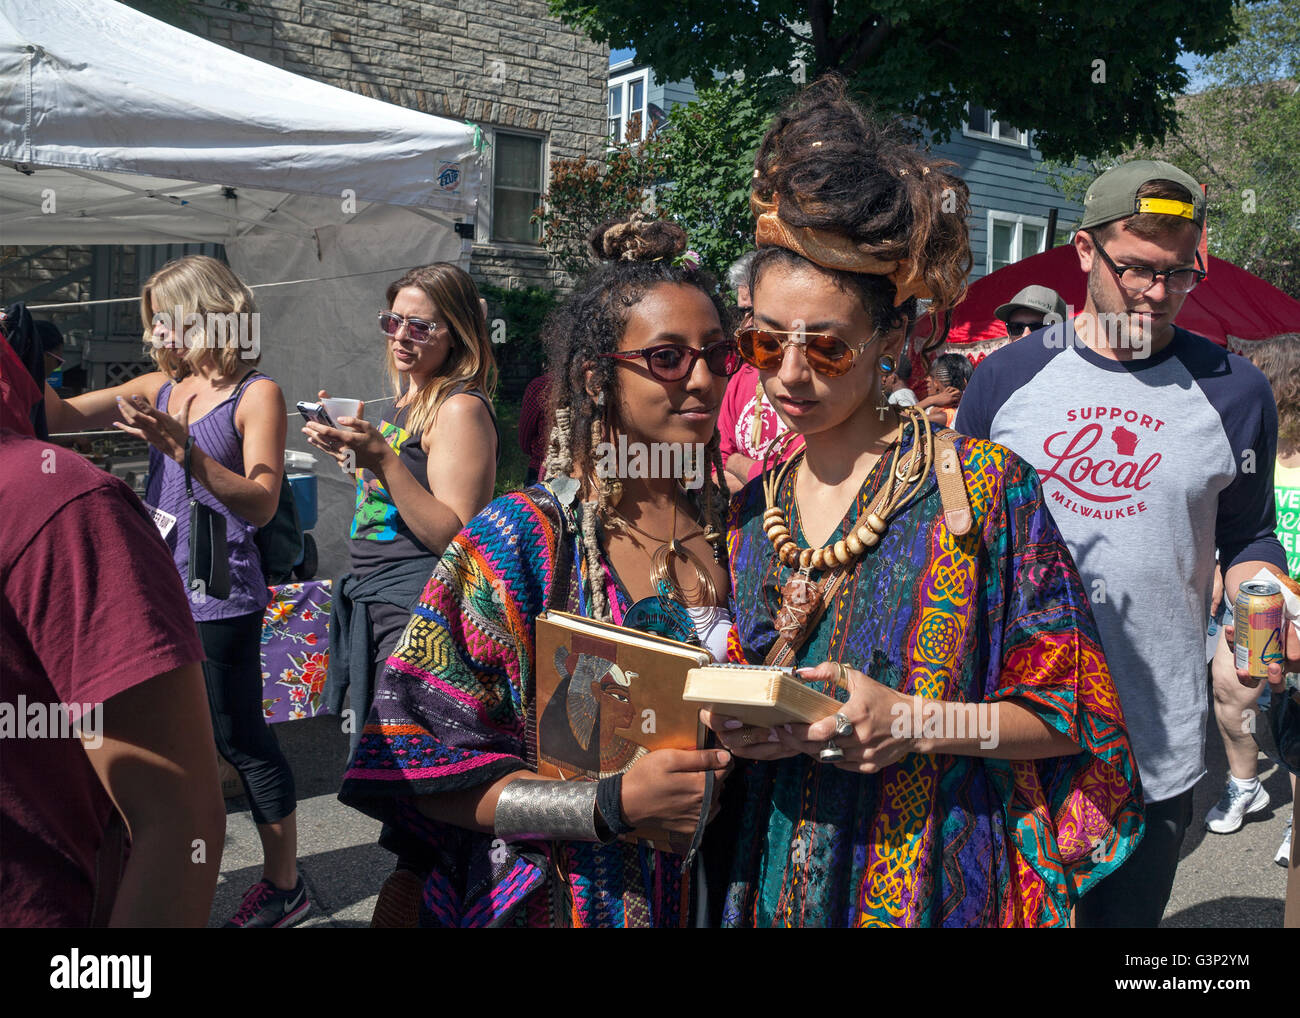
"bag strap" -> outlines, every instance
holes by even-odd
[[[184,470],[186,493],[187,499],[193,502],[194,496],[192,485],[191,462],[191,456],[194,440],[192,434],[187,434],[184,449],[184,458],[183,462]]]
[[[113,806],[103,832],[102,838],[96,854],[95,869],[94,895],[89,923],[90,928],[107,928],[121,884],[129,835],[124,821],[117,808]]]
[[[966,535],[972,527],[972,516],[962,470],[955,444],[956,432],[947,427],[935,433],[936,454],[935,469],[946,524],[951,533],[958,536]]]
[[[792,641],[783,636],[779,637],[777,641],[770,649],[764,660],[764,664],[773,667],[787,667],[799,649],[808,638],[833,597],[847,580],[849,574],[849,570],[841,570],[832,576],[824,579],[818,586],[820,596],[815,610],[811,612],[797,641]]]

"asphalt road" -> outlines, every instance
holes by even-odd
[[[1270,809],[1254,815],[1235,835],[1214,835],[1204,828],[1204,814],[1219,797],[1226,775],[1226,759],[1211,713],[1207,738],[1207,773],[1195,790],[1195,821],[1186,838],[1173,892],[1161,926],[1201,928],[1249,927],[1281,928],[1287,871],[1273,862],[1290,810],[1289,786],[1284,771],[1261,759],[1260,776],[1271,798]],[[332,927],[368,926],[378,889],[392,867],[392,855],[377,846],[378,823],[340,804],[335,797],[347,755],[347,740],[334,717],[321,717],[273,726],[295,774],[299,799],[298,817],[300,866],[313,906],[302,925]],[[261,848],[244,798],[228,799],[227,835],[219,881],[209,926],[220,926],[234,913],[245,889],[261,877]]]

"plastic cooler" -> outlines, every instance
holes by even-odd
[[[317,478],[314,472],[316,458],[310,454],[286,449],[285,458],[286,476],[294,495],[301,526],[304,531],[313,529],[318,520],[318,497]]]

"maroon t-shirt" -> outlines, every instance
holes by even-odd
[[[0,429],[0,713],[0,926],[85,927],[91,916],[96,855],[112,806],[77,736],[50,737],[58,704],[92,704],[85,725],[88,734],[103,733],[101,708],[97,721],[93,707],[155,676],[204,658],[182,583],[155,526],[127,485],[68,450]]]

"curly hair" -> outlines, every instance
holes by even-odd
[[[1249,344],[1246,348],[1247,357],[1266,377],[1272,389],[1277,408],[1279,449],[1300,451],[1300,333],[1288,333],[1270,339]]]
[[[967,184],[946,170],[956,165],[950,161],[931,159],[907,142],[896,128],[880,123],[849,96],[844,78],[829,73],[798,93],[772,121],[757,153],[752,184],[754,195],[765,202],[779,200],[778,217],[790,226],[822,230],[848,238],[862,254],[888,261],[907,259],[932,297],[929,313],[936,316],[953,308],[965,295],[967,275],[972,265],[967,220],[971,212]],[[916,319],[917,303],[913,296],[894,307],[897,287],[887,276],[816,267],[846,292],[857,295],[878,329],[891,330]],[[765,267],[773,263],[813,265],[801,255],[780,247],[763,247],[749,268],[751,293]],[[929,345],[936,346],[946,337],[946,325]]]
[[[603,582],[592,583],[594,563],[600,558],[594,523],[605,508],[603,490],[595,492],[596,450],[607,430],[617,425],[615,394],[619,391],[614,360],[601,355],[617,351],[631,311],[653,288],[662,285],[687,285],[701,290],[715,307],[725,332],[729,331],[730,314],[719,293],[716,281],[708,272],[672,262],[686,247],[686,234],[677,224],[650,219],[638,212],[627,218],[606,221],[595,228],[587,239],[592,252],[605,262],[588,275],[569,298],[549,315],[541,333],[551,378],[549,411],[552,427],[544,474],[550,477],[581,476],[586,497],[598,496],[595,512],[583,512],[584,570],[595,618],[609,615]],[[705,481],[699,495],[708,525],[720,534],[724,524],[728,497],[719,480],[724,476],[717,430],[706,447]]]

